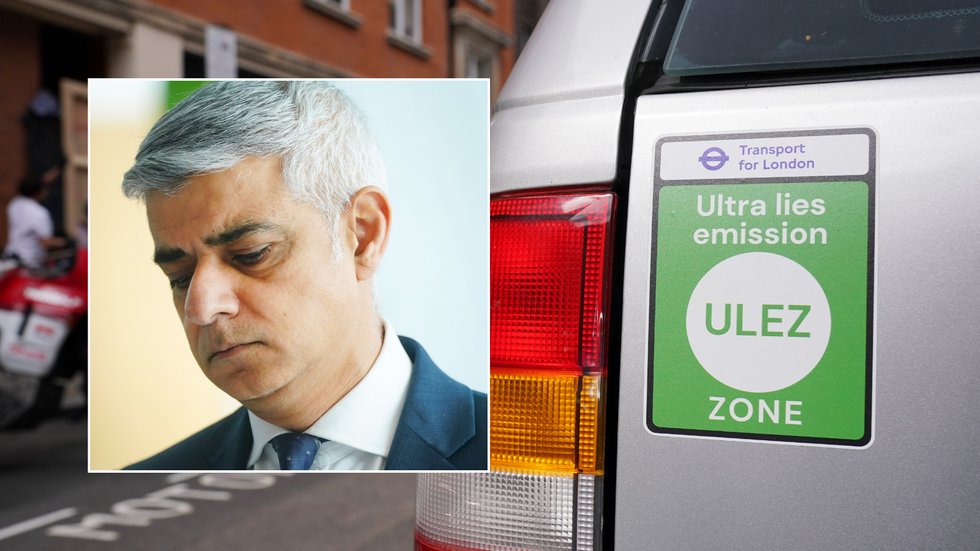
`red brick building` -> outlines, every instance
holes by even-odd
[[[221,76],[262,77],[403,77],[410,78],[465,77],[490,78],[493,101],[516,60],[515,0],[237,0],[0,0],[0,78],[4,84],[0,97],[0,205],[5,205],[15,193],[17,180],[28,171],[27,137],[23,117],[31,100],[42,86],[61,96],[63,106],[68,99],[59,91],[61,79],[83,81],[89,77],[203,78],[208,75],[207,35],[221,36],[230,41],[231,74]],[[78,118],[63,123],[63,141],[68,133],[84,134],[84,126]],[[75,175],[76,183],[84,188],[84,165],[67,169]],[[83,157],[84,143],[65,144],[75,150],[76,165]],[[0,208],[0,242],[6,242],[5,213]]]

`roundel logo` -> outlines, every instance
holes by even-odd
[[[721,148],[717,147],[711,147],[706,150],[698,160],[706,170],[716,171],[720,169],[725,165],[729,158]]]

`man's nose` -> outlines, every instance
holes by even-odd
[[[187,321],[196,325],[203,326],[213,323],[222,316],[234,317],[238,312],[239,303],[234,286],[235,272],[233,268],[222,265],[218,262],[199,262],[191,279],[185,299],[184,312]]]

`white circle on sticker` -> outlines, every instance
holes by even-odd
[[[692,293],[687,310],[686,322],[688,339],[693,353],[703,368],[718,381],[740,391],[761,393],[781,390],[798,382],[808,375],[824,356],[831,332],[831,313],[824,290],[809,271],[793,260],[773,253],[749,252],[730,257],[717,264],[704,275]]]

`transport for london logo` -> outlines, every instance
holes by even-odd
[[[729,159],[729,158],[721,148],[717,147],[711,147],[706,150],[698,160],[702,165],[705,168],[712,171],[716,171],[722,168]]]

